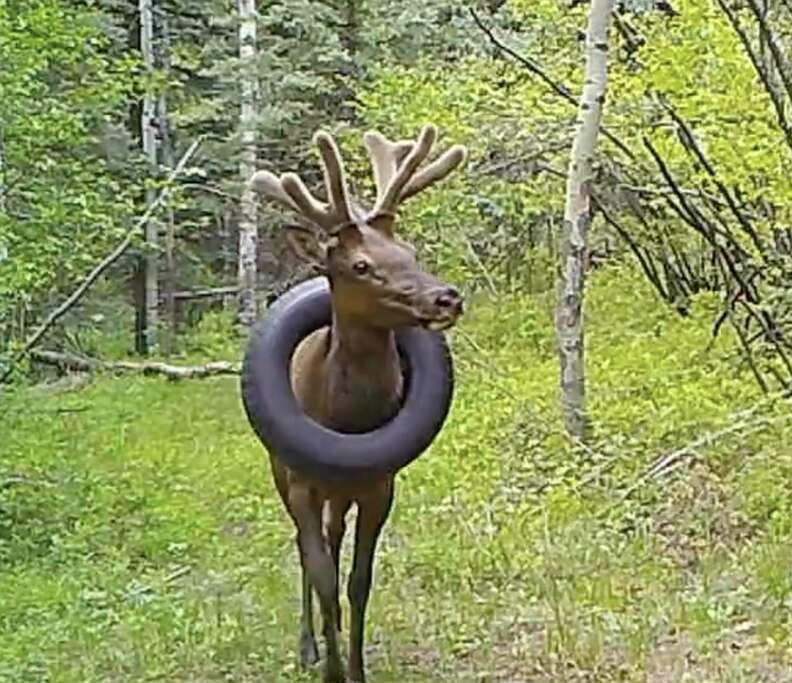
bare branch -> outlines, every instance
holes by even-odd
[[[111,362],[59,352],[33,349],[30,357],[37,362],[53,365],[65,371],[90,372],[104,371],[111,372],[129,372],[147,375],[163,375],[171,380],[202,378],[220,375],[238,375],[240,371],[239,366],[230,362],[220,361],[211,362],[198,366],[177,366],[159,362],[145,362],[141,363],[124,361]]]
[[[788,98],[792,99],[792,78],[788,72],[788,66],[783,52],[777,41],[776,37],[768,23],[765,14],[759,6],[756,0],[746,0],[747,3],[754,15],[759,26],[760,33],[766,41],[771,53],[772,60],[784,86]]]
[[[143,214],[127,233],[117,247],[94,268],[83,281],[62,304],[50,313],[44,321],[25,342],[22,347],[12,358],[8,366],[0,377],[0,384],[9,377],[17,363],[26,356],[29,352],[52,326],[81,299],[94,282],[99,278],[102,273],[123,255],[135,237],[155,212],[167,201],[174,189],[173,180],[179,176],[198,148],[203,138],[199,137],[192,143],[168,177],[165,186],[156,199],[151,203]]]
[[[688,152],[692,151],[713,181],[742,228],[751,239],[755,247],[762,253],[763,245],[758,235],[746,217],[737,205],[731,194],[719,178],[714,168],[705,155],[692,131],[685,121],[681,118],[671,104],[661,100],[664,107],[669,113],[677,125],[682,129],[688,143],[684,146]]]
[[[474,9],[470,7],[469,11],[476,24],[496,47],[510,56],[537,76],[557,94],[577,108],[578,103],[567,86],[551,78],[539,64],[519,53],[501,41],[479,16]],[[635,155],[625,144],[606,128],[602,127],[602,133],[606,137],[631,160],[635,160]]]
[[[172,297],[174,301],[187,301],[234,295],[238,294],[239,290],[238,286],[224,286],[224,287],[190,290],[176,291],[170,292],[167,296]],[[166,295],[162,295],[161,298],[165,299]]]
[[[785,106],[780,94],[770,81],[769,76],[766,72],[751,44],[750,38],[740,23],[736,15],[728,5],[726,0],[717,0],[718,4],[724,12],[743,45],[745,51],[754,67],[757,74],[769,96],[774,107],[778,121],[784,133],[788,147],[792,150],[792,126],[786,117]]]
[[[648,481],[668,473],[684,461],[689,460],[696,456],[701,448],[707,447],[740,433],[744,436],[766,428],[772,424],[789,420],[792,413],[786,412],[775,418],[756,415],[760,410],[769,406],[776,400],[788,398],[788,392],[782,392],[767,395],[748,409],[737,411],[730,416],[724,428],[706,433],[686,445],[669,452],[655,459],[652,464],[645,469],[635,482],[626,488],[620,496],[621,501],[626,500]],[[601,514],[608,514],[616,504],[602,508]]]
[[[638,261],[647,278],[654,286],[663,299],[670,302],[671,298],[668,291],[663,285],[657,272],[654,266],[641,250],[638,244],[632,237],[626,229],[613,219],[604,206],[595,196],[592,196],[593,203],[600,212],[607,223],[613,227],[626,243]]]

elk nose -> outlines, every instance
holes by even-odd
[[[448,308],[457,307],[461,308],[462,304],[462,297],[458,290],[452,287],[448,287],[441,291],[437,296],[434,304],[441,308]]]

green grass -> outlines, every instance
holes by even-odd
[[[692,318],[682,320],[660,307],[633,274],[616,270],[596,274],[587,303],[589,395],[595,434],[586,447],[569,444],[558,427],[556,360],[547,302],[540,299],[479,300],[453,337],[459,386],[448,424],[431,450],[399,477],[396,506],[383,536],[369,618],[371,682],[597,681],[792,681],[792,486],[792,427],[788,404],[770,402],[736,426],[733,414],[761,400],[749,377],[734,371],[727,338],[708,350],[707,301],[701,301]],[[74,391],[23,390],[0,403],[0,681],[11,683],[319,681],[319,672],[301,676],[296,669],[298,578],[292,527],[276,499],[263,451],[245,422],[233,378],[176,383],[152,378],[107,377]],[[659,457],[731,424],[734,432],[696,448],[664,477],[642,480],[642,471]]]

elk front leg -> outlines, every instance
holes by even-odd
[[[300,623],[299,649],[300,665],[305,668],[316,663],[319,657],[314,630],[312,595],[312,587],[301,549],[300,551],[299,531],[296,540],[301,564],[302,608]],[[299,530],[298,519],[290,506],[289,481],[288,472],[272,454],[270,460],[274,483],[288,513]]]
[[[301,667],[306,668],[318,662],[319,656],[314,630],[313,607],[312,597],[313,591],[308,572],[303,560],[303,554],[300,549],[299,534],[297,541],[301,561],[302,597],[302,611],[300,623],[299,653]]]
[[[351,500],[343,498],[341,499],[330,499],[328,502],[328,517],[326,521],[326,534],[330,551],[335,567],[336,585],[339,586],[340,556],[340,550],[346,528],[345,517],[351,505]],[[342,631],[341,616],[341,609],[338,600],[336,604],[337,631]]]
[[[323,621],[323,631],[326,647],[324,678],[325,683],[344,683],[343,668],[339,652],[336,627],[336,606],[338,602],[338,585],[333,561],[324,544],[321,525],[321,503],[307,485],[292,484],[289,493],[289,506],[296,519],[298,528],[298,541],[302,562],[309,581],[318,595]]]
[[[358,500],[359,510],[357,520],[353,566],[348,585],[348,596],[351,608],[349,663],[349,672],[352,683],[365,683],[363,646],[365,619],[365,613],[371,589],[374,556],[379,535],[391,509],[393,498],[393,480],[387,480],[376,493]]]

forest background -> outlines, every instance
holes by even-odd
[[[471,150],[465,171],[407,207],[402,225],[428,265],[462,287],[471,301],[464,323],[451,334],[460,384],[450,421],[432,450],[405,473],[381,555],[370,620],[374,680],[461,681],[792,680],[792,492],[792,438],[788,394],[792,376],[792,10],[788,0],[683,0],[621,3],[613,16],[608,90],[597,156],[586,302],[587,372],[591,433],[585,442],[568,438],[560,423],[553,309],[567,170],[582,76],[586,2],[495,0],[476,2],[347,0],[268,2],[217,0],[0,0],[0,681],[262,680],[276,670],[294,681],[295,573],[289,528],[273,496],[260,447],[242,418],[234,376],[175,383],[100,364],[161,361],[175,367],[238,362],[247,327],[273,297],[308,274],[288,253],[281,226],[291,218],[246,196],[243,183],[253,167],[297,171],[315,187],[320,179],[310,138],[319,126],[336,133],[358,190],[372,191],[360,134],[377,127],[391,137],[413,137],[427,120],[438,124],[442,144],[463,143]],[[115,248],[116,254],[73,306],[68,297]]]

